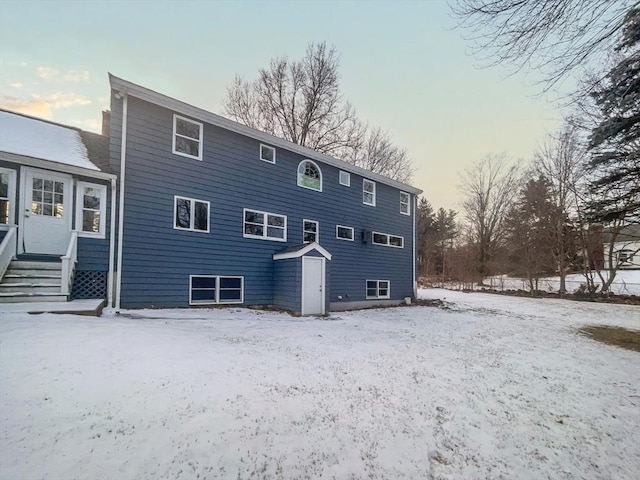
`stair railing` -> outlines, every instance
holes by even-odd
[[[65,255],[61,257],[62,262],[61,271],[61,293],[68,296],[70,293],[77,260],[77,242],[78,232],[74,230],[71,233],[71,237],[67,251]]]
[[[3,225],[2,229],[7,231],[0,245],[0,278],[1,280],[4,276],[12,259],[16,258],[16,245],[17,225]]]

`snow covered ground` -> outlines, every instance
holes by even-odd
[[[640,330],[640,307],[508,297],[441,290],[422,290],[422,298],[446,298],[447,308],[407,307],[332,314],[329,318],[297,318],[284,314],[235,308],[214,310],[143,310],[95,318],[66,315],[0,314],[0,479],[279,479],[318,478],[329,479],[637,479],[640,463],[640,353],[598,343],[575,332],[582,324],[611,324]]]

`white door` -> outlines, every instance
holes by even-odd
[[[25,169],[23,189],[24,194],[22,234],[22,239],[25,253],[50,254],[65,254],[70,239],[72,210],[73,186],[72,177],[68,175],[32,169]]]
[[[324,286],[325,274],[324,269],[325,261],[323,258],[309,257],[302,257],[302,315],[315,314],[325,314],[325,284]]]

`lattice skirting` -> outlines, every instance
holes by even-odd
[[[73,299],[99,299],[106,298],[107,294],[107,272],[97,271],[76,271],[75,273],[71,297]]]

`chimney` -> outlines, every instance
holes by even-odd
[[[108,137],[110,133],[110,114],[111,114],[110,110],[106,110],[102,111],[102,135]]]

